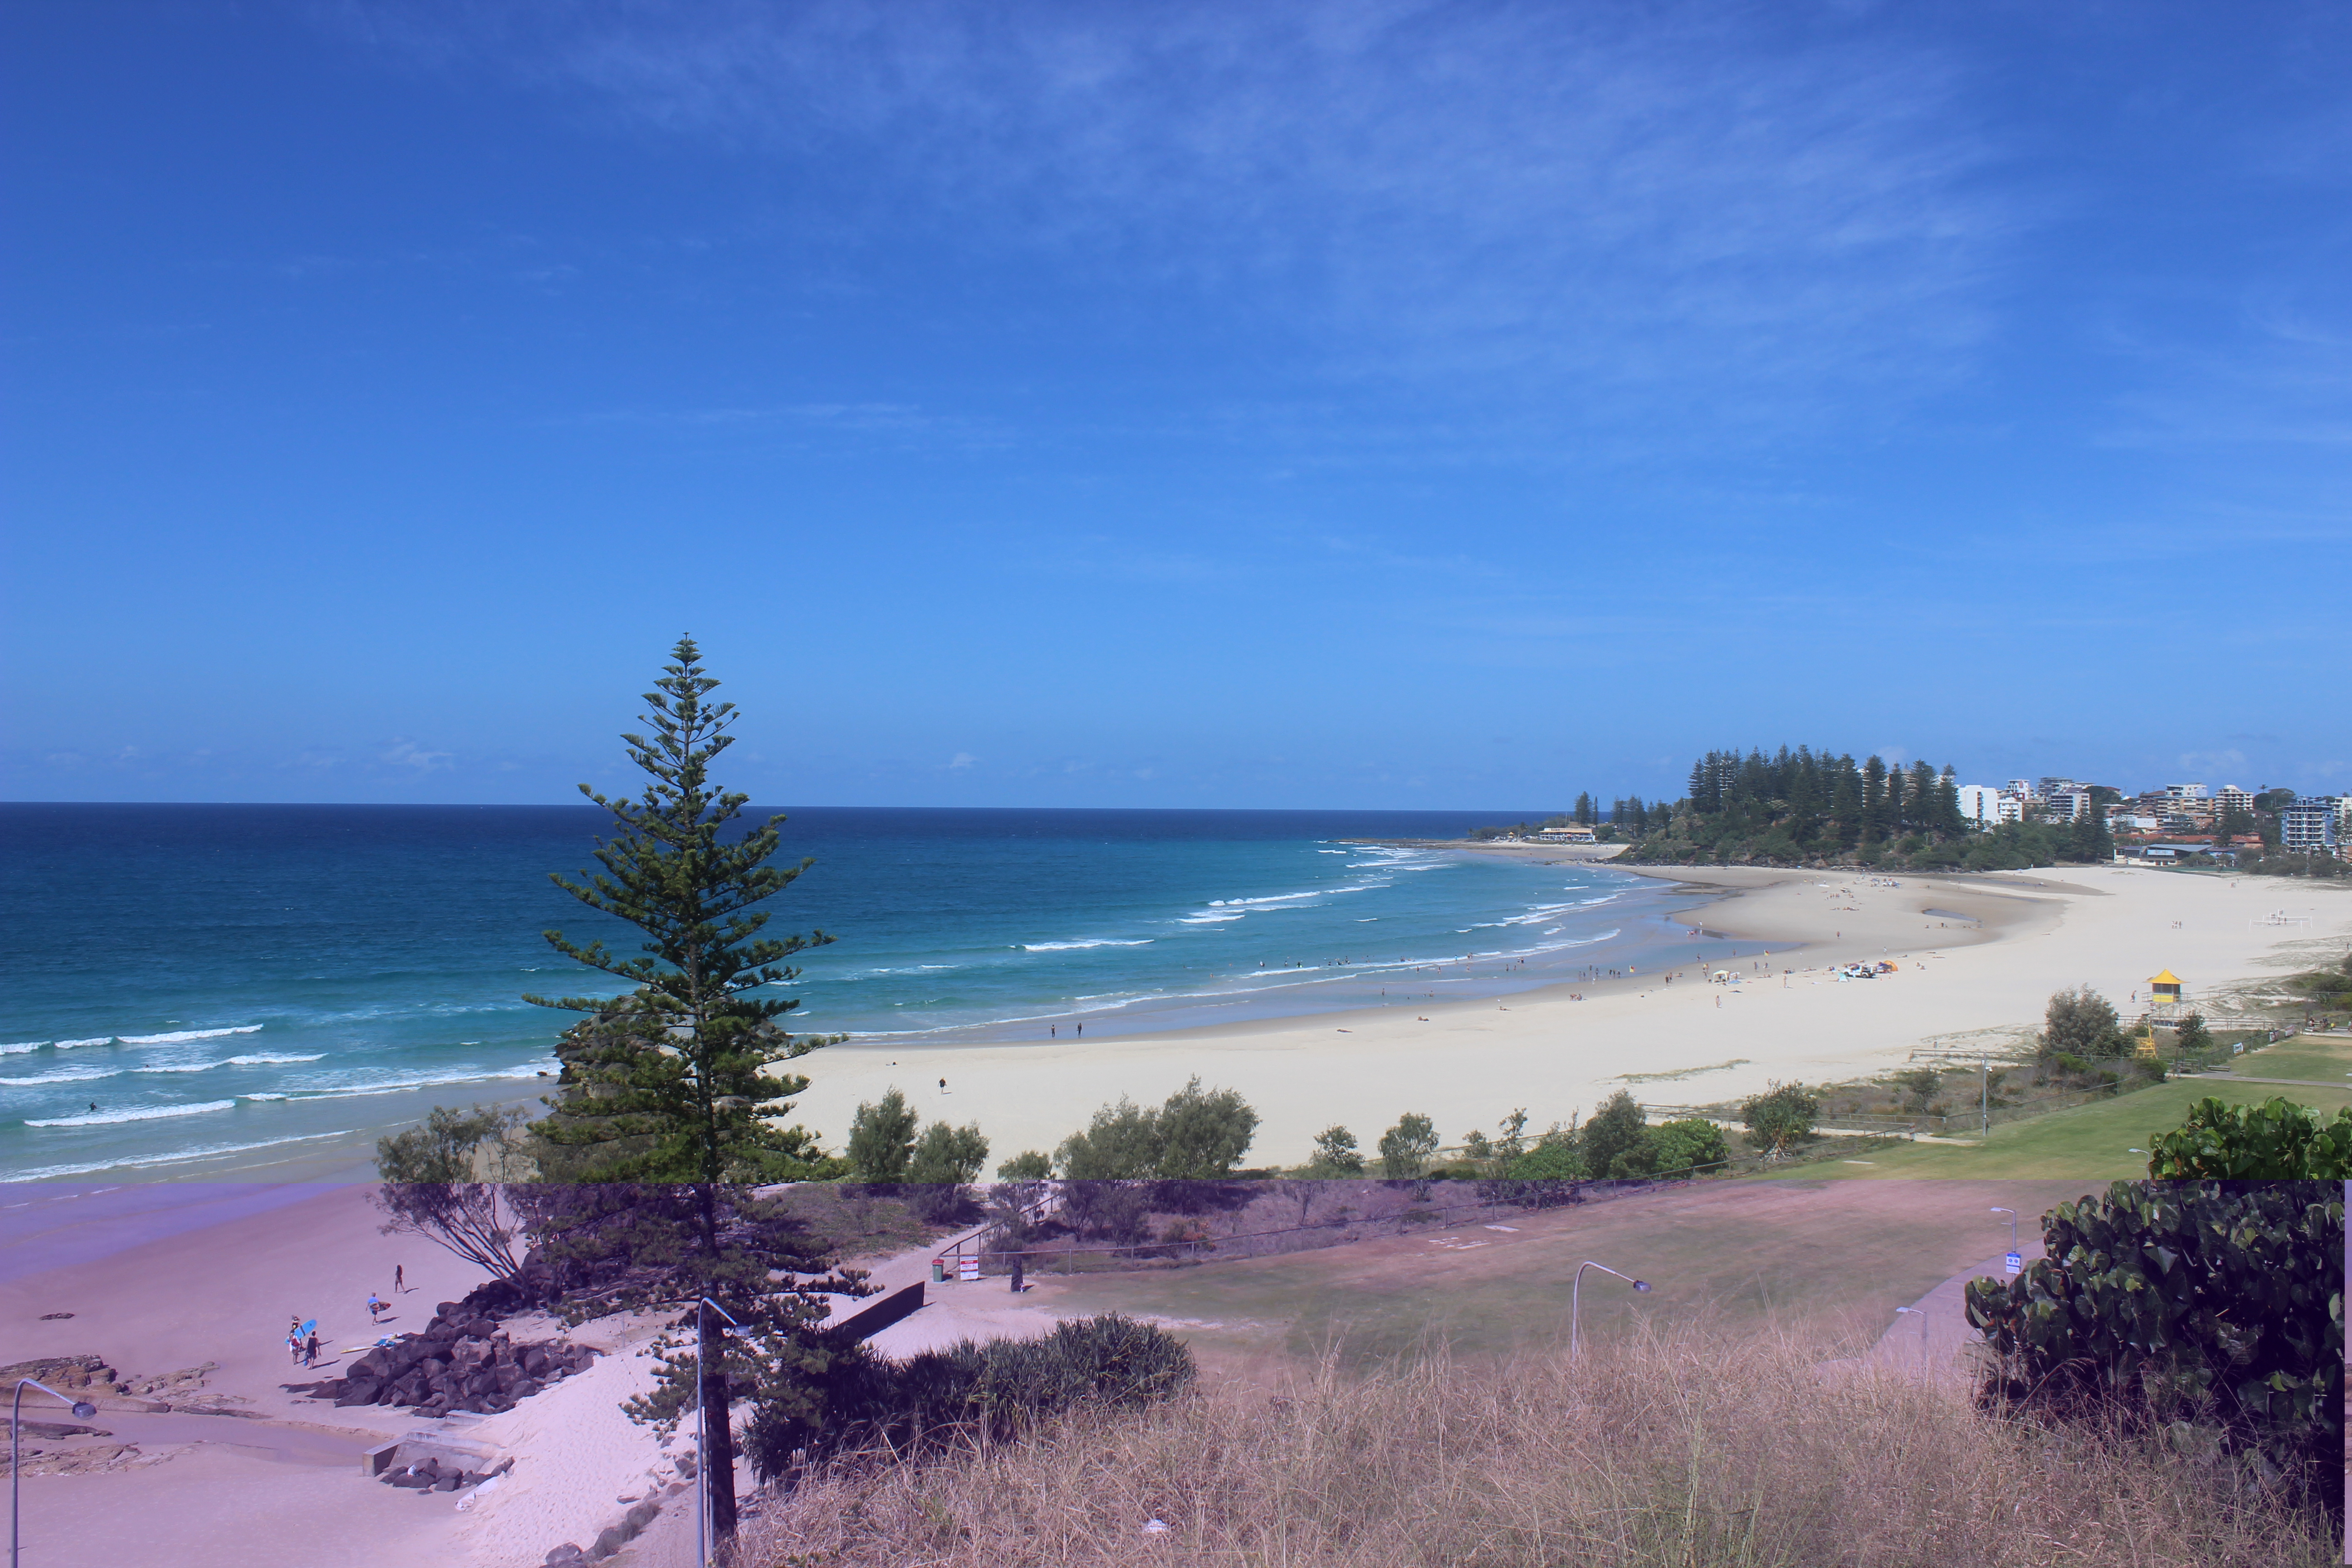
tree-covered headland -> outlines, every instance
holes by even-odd
[[[2099,813],[2063,825],[2027,821],[1984,827],[1962,817],[1953,768],[1919,761],[1906,768],[1873,754],[1858,762],[1852,754],[1783,746],[1775,753],[1713,750],[1693,763],[1685,796],[1669,805],[1622,801],[1612,813],[1612,837],[1632,842],[1623,858],[1636,863],[1803,866],[1854,865],[1879,868],[1990,870],[2110,859],[2115,847]]]

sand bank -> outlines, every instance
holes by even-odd
[[[1826,1081],[1897,1068],[1917,1049],[2003,1049],[2034,1030],[2052,991],[2087,981],[2129,1013],[2150,976],[2168,967],[2187,980],[2192,1000],[2341,955],[2352,935],[2352,896],[2313,884],[2097,867],[1971,877],[1895,877],[1734,868],[1652,872],[1690,888],[1687,923],[1739,942],[1736,986],[1712,985],[1696,964],[1664,974],[1456,1002],[1423,993],[1360,1011],[1090,1041],[1011,1045],[835,1047],[793,1065],[814,1080],[794,1114],[838,1148],[857,1104],[900,1087],[925,1118],[979,1123],[998,1160],[1024,1149],[1050,1150],[1097,1107],[1125,1094],[1150,1103],[1194,1076],[1240,1090],[1263,1117],[1252,1161],[1300,1163],[1319,1129],[1341,1122],[1367,1147],[1405,1110],[1430,1114],[1449,1143],[1524,1105],[1537,1127],[1590,1108],[1621,1087],[1655,1103],[1702,1103],[1748,1094],[1774,1080]],[[1825,968],[1860,958],[1895,960],[1898,973],[1877,981],[1834,984]],[[2311,924],[2283,929],[2249,923],[2282,907]]]

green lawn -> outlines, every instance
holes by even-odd
[[[2352,1089],[2310,1088],[2183,1079],[2105,1101],[1993,1127],[1990,1142],[1980,1145],[1911,1143],[1871,1151],[1853,1161],[1837,1160],[1797,1167],[1782,1179],[1854,1177],[1914,1177],[2102,1181],[2145,1176],[2149,1137],[2181,1125],[2190,1103],[2207,1095],[2231,1103],[2257,1103],[2278,1095],[2327,1112],[2352,1103]],[[2270,1070],[2266,1065],[2260,1076],[2294,1077],[2299,1074]],[[2263,1052],[2253,1058],[2266,1064],[2281,1060]]]
[[[2231,1070],[2237,1075],[2307,1080],[2352,1086],[2352,1039],[2298,1035],[2273,1045],[2248,1051],[2231,1058]]]

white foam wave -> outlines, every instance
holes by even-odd
[[[289,1094],[273,1092],[260,1092],[245,1095],[241,1098],[250,1101],[281,1100],[289,1098]]]
[[[216,1062],[202,1062],[188,1064],[154,1065],[141,1067],[131,1070],[142,1074],[182,1073],[205,1071],[224,1064]]]
[[[143,1168],[269,1148],[284,1144],[347,1136],[347,1130],[269,1139],[252,1142],[210,1144],[173,1152],[84,1163],[55,1165],[6,1173],[7,1181],[37,1181],[125,1168]]]
[[[130,1045],[154,1045],[180,1043],[260,1032],[264,1026],[256,1025],[202,1030],[185,1030],[140,1037],[119,1037],[122,1043]]]
[[[105,1111],[59,1119],[28,1120],[24,1124],[29,1127],[60,1127],[99,1125],[179,1117],[232,1109],[236,1103],[234,1099],[179,1106],[156,1107],[118,1111]]]
[[[51,1043],[55,1049],[65,1049],[108,1045],[113,1043],[115,1037],[103,1037],[67,1040],[62,1039]]]
[[[268,1065],[305,1063],[323,1059],[325,1053],[302,1055],[289,1054],[265,1054],[232,1056],[220,1065]],[[479,1042],[458,1042],[462,1045],[474,1045]]]
[[[523,1064],[516,1068],[471,1073],[427,1076],[334,1085],[298,1087],[292,1098],[306,1100],[373,1094],[462,1083],[536,1079],[543,1070],[551,1071],[555,1064],[551,1059],[543,1066],[538,1063]]]
[[[1244,912],[1229,913],[1204,913],[1181,917],[1179,923],[1191,924],[1222,923],[1242,920],[1246,917]]]
[[[1033,952],[1045,952],[1082,950],[1107,947],[1129,947],[1150,944],[1152,939],[1118,940],[1111,939],[1098,939],[1068,942],[1021,944],[1023,951]]]
[[[26,1078],[0,1078],[0,1085],[28,1086],[69,1082],[89,1081],[118,1076],[121,1069],[77,1068]]]
[[[0,1044],[0,1055],[24,1054],[41,1048],[49,1043],[46,1041],[9,1044]]]

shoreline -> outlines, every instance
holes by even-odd
[[[1404,1111],[1431,1115],[1447,1143],[1524,1105],[1535,1128],[1590,1110],[1615,1089],[1674,1082],[1679,1102],[1735,1100],[1777,1081],[1822,1082],[1876,1076],[1904,1066],[1915,1051],[2005,1054],[2031,1039],[2052,992],[2087,982],[2132,1016],[2149,976],[2167,967],[2189,979],[2191,1001],[2310,964],[2352,942],[2352,901],[2326,888],[2284,889],[2246,878],[2202,879],[2107,866],[1924,877],[1764,868],[1614,868],[1690,889],[1671,910],[1736,949],[1739,985],[1717,985],[1687,957],[1664,974],[1548,983],[1503,996],[1446,998],[1436,985],[1378,1006],[1084,1040],[968,1046],[835,1047],[794,1065],[814,1080],[791,1116],[837,1146],[856,1107],[897,1086],[924,1119],[979,1123],[995,1163],[1026,1148],[1047,1151],[1121,1095],[1153,1105],[1192,1078],[1240,1091],[1262,1117],[1248,1163],[1297,1164],[1322,1127],[1346,1125],[1366,1148]],[[2313,925],[2288,931],[2249,926],[2284,895]],[[1894,961],[1896,973],[1869,983],[1834,981],[1832,967],[1864,959]]]

